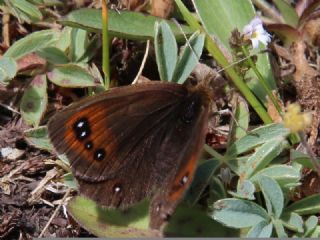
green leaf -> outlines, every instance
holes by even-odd
[[[35,76],[30,85],[24,93],[21,101],[20,108],[22,117],[26,123],[37,127],[39,125],[40,121],[46,110],[48,101],[47,96],[47,85],[46,76],[44,75],[38,75],[36,76]]]
[[[16,8],[23,12],[25,14],[34,22],[42,20],[43,17],[41,11],[34,5],[25,0],[10,0],[11,4]]]
[[[54,83],[58,85],[58,86],[75,88],[76,87],[90,87],[95,86],[97,85],[95,80],[93,76],[85,69],[75,64],[67,64],[63,65],[60,65],[55,67],[52,71],[47,74],[49,80]]]
[[[299,17],[296,11],[295,10],[287,1],[283,0],[273,0],[274,3],[279,10],[281,14],[285,21],[285,23],[294,27],[298,27]]]
[[[109,18],[109,29],[111,36],[122,38],[134,40],[145,40],[154,38],[154,28],[155,22],[163,20],[162,18],[158,18],[153,16],[131,11],[122,11],[108,10]],[[65,18],[60,21],[62,24],[78,28],[81,28],[88,31],[101,32],[102,26],[101,14],[101,10],[84,8],[82,9],[76,10],[68,14],[66,18]],[[184,40],[183,33],[189,36],[192,32],[190,28],[182,25],[183,34],[173,21],[165,21],[170,25],[170,27],[173,31],[176,38],[180,40]]]
[[[218,39],[225,49],[230,51],[229,40],[231,36],[231,32],[236,28],[241,32],[245,25],[247,25],[256,15],[253,4],[250,0],[243,0],[239,1],[231,0],[193,0],[194,4],[201,21],[204,27],[210,35],[214,35]],[[258,54],[256,64],[261,74],[266,81],[270,89],[275,89],[276,85],[271,68],[269,58],[267,54]],[[251,79],[248,85],[253,92],[258,96],[261,102],[265,102],[266,92],[257,79],[256,75],[250,70],[245,77]],[[261,50],[265,47],[260,46],[259,50]]]
[[[288,185],[293,184],[297,184],[299,181],[301,176],[300,172],[296,169],[290,166],[282,165],[275,165],[268,167],[261,170],[251,177],[250,180],[256,184],[258,183],[259,179],[263,176],[267,176],[273,179],[278,182],[278,183],[282,188],[287,186]]]
[[[238,140],[233,144],[232,144],[228,150],[227,155],[230,156],[235,156],[248,152],[252,150],[256,147],[268,141],[273,141],[274,139],[285,138],[289,133],[289,129],[285,128],[283,124],[270,124],[255,129],[247,134],[246,136]]]
[[[160,76],[161,81],[172,81],[173,73],[177,63],[177,52],[178,50],[176,41],[172,31],[171,30],[169,25],[164,21],[155,24],[155,44],[154,42],[157,63],[158,69]]]
[[[248,179],[252,176],[257,172],[264,168],[276,157],[283,151],[286,142],[284,138],[280,137],[279,137],[265,143],[261,146],[257,148],[255,152],[249,157],[245,165],[241,167],[240,172],[241,180]]]
[[[263,221],[259,223],[251,228],[247,235],[248,238],[268,238],[271,236],[273,227],[272,223],[270,223],[266,221]]]
[[[296,213],[292,212],[290,213],[288,213],[282,214],[281,219],[284,226],[289,229],[293,231],[295,231],[301,233],[304,231],[303,228],[303,220],[301,216]]]
[[[251,227],[262,221],[270,221],[269,217],[266,211],[261,207],[255,203],[247,200],[233,199],[223,199],[218,201],[214,205],[214,211],[212,217],[217,221],[227,226],[235,228],[240,228]]]
[[[280,187],[276,181],[269,177],[265,176],[261,176],[259,180],[259,182],[260,188],[264,196],[264,197],[269,215],[273,214],[276,218],[280,217],[282,213],[284,203],[284,199],[282,191]]]
[[[282,224],[282,221],[280,220],[276,220],[272,222],[274,223],[273,224],[276,231],[278,237],[280,238],[284,238],[288,237]]]
[[[291,149],[290,152],[290,158],[292,162],[296,162],[307,168],[315,170],[314,164],[312,162],[308,154],[303,153],[297,150]],[[320,162],[319,160],[318,158],[318,162]]]
[[[11,79],[14,78],[17,72],[17,65],[15,61],[12,58],[8,57],[2,57],[0,60],[0,84],[4,84],[4,85],[8,84]]]
[[[63,183],[67,185],[69,187],[76,190],[78,187],[76,181],[73,176],[72,173],[68,173],[64,175],[63,179]]]
[[[45,47],[47,48],[43,48],[35,52],[39,55],[39,56],[45,59],[49,62],[53,64],[65,64],[69,62],[69,60],[65,53],[58,48],[54,47]]]
[[[238,182],[237,191],[236,193],[232,192],[228,192],[233,196],[239,198],[247,199],[250,200],[254,200],[255,198],[254,196],[255,188],[254,184],[251,181],[247,180],[243,180],[245,181],[240,181]]]
[[[50,141],[48,137],[47,127],[45,126],[40,126],[42,127],[33,128],[29,129],[24,132],[25,138],[29,144],[36,147],[37,148],[51,151],[53,150],[53,146]]]
[[[144,201],[126,211],[108,209],[101,207],[91,200],[81,197],[74,197],[69,203],[67,207],[70,214],[81,226],[90,232],[99,237],[153,237],[160,236],[160,232],[154,231],[148,229],[149,220],[148,213],[148,203]]]
[[[205,38],[204,34],[200,34],[196,32],[190,38],[186,44],[184,45],[183,50],[180,55],[176,66],[172,80],[175,82],[182,84],[187,78],[198,63],[202,53],[204,44],[204,38]]]
[[[301,215],[316,214],[318,214],[320,211],[320,194],[315,194],[310,196],[309,196],[292,204],[285,209],[286,212],[294,212]]]
[[[60,34],[60,32],[55,30],[44,30],[42,31],[34,32],[23,38],[17,41],[8,49],[4,55],[4,56],[9,57],[10,57],[16,60],[28,54],[36,51],[41,49],[42,48],[52,46],[58,41]]]
[[[225,227],[219,223],[208,217],[206,213],[196,208],[191,208],[184,205],[180,205],[175,211],[168,224],[164,230],[164,235],[171,237],[224,237],[229,236],[231,230]]]
[[[84,30],[77,28],[72,28],[71,35],[70,55],[71,59],[73,62],[77,62],[84,54],[85,53],[89,43],[88,38],[88,32]]]
[[[310,237],[316,228],[318,224],[318,219],[315,215],[311,216],[306,220],[305,224],[305,228],[306,228],[304,236],[306,237]]]
[[[208,160],[203,162],[199,165],[197,169],[191,185],[189,189],[185,198],[185,201],[193,205],[196,203],[199,198],[201,194],[209,183],[214,173],[219,166],[220,164],[221,163],[217,160]]]

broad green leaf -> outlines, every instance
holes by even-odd
[[[269,167],[268,167],[261,170],[251,177],[250,180],[256,184],[257,184],[261,176],[267,176],[273,179],[278,182],[278,184],[282,187],[286,187],[286,185],[291,184],[297,184],[299,181],[301,176],[300,172],[296,169],[290,166],[282,165],[274,165]]]
[[[255,203],[247,200],[233,199],[223,199],[218,201],[214,205],[214,211],[212,217],[217,221],[227,226],[235,228],[240,228],[251,227],[263,221],[270,221],[269,217],[266,211],[261,207]]]
[[[171,30],[169,25],[165,21],[161,21],[159,24],[158,21],[155,25],[155,44],[154,42],[157,64],[159,73],[161,81],[172,81],[173,73],[177,63],[178,54],[178,50],[176,41],[172,31]]]
[[[320,194],[315,194],[310,196],[309,196],[292,204],[285,209],[286,212],[294,212],[301,215],[316,214],[318,214],[320,211]]]
[[[53,147],[48,137],[47,127],[46,126],[43,126],[39,127],[26,130],[24,133],[26,139],[28,143],[40,149],[42,149],[52,151],[53,149]]]
[[[17,72],[17,64],[12,58],[8,57],[2,57],[0,60],[0,84],[4,84],[4,85],[8,84],[11,79],[14,78]]]
[[[66,64],[64,65],[59,65],[55,67],[52,71],[47,74],[49,80],[59,86],[66,87],[73,87],[71,88],[80,87],[89,87],[96,86],[97,84],[93,76],[85,69],[75,64]]]
[[[75,197],[69,203],[67,207],[70,214],[81,226],[98,237],[151,237],[160,236],[160,232],[149,230],[148,225],[149,220],[148,213],[148,203],[145,201],[138,204],[129,210],[127,211],[115,210],[103,208],[99,206],[91,200],[81,197]]]
[[[66,50],[70,47],[71,43],[71,34],[72,28],[67,26],[63,28],[61,32],[61,35],[55,46],[61,50],[61,51],[66,52]]]
[[[247,134],[246,136],[238,140],[233,144],[232,144],[228,150],[227,155],[230,156],[235,156],[248,152],[252,150],[256,147],[268,141],[273,141],[273,139],[285,138],[289,133],[289,129],[285,128],[283,124],[270,124],[255,129]]]
[[[298,14],[297,13],[293,7],[285,0],[273,0],[274,3],[279,10],[281,14],[281,15],[284,19],[286,24],[296,27],[298,26],[299,18]]]
[[[313,232],[312,233],[310,237],[311,238],[319,238],[320,236],[320,226],[317,226]]]
[[[221,180],[220,178],[213,176],[211,179],[209,186],[209,197],[207,201],[208,203],[208,205],[212,205],[217,201],[221,199],[227,198],[227,194],[228,195],[226,191],[225,186]]]
[[[266,221],[263,221],[259,223],[251,228],[247,235],[248,238],[268,238],[271,236],[273,227],[272,223],[270,223]]]
[[[256,13],[252,2],[249,0],[194,0],[194,4],[200,19],[204,27],[209,34],[213,35],[218,39],[225,49],[230,50],[229,41],[232,31],[236,28],[241,32],[246,25],[255,17]],[[271,68],[268,55],[266,54],[258,54],[256,64],[261,74],[266,81],[268,86],[272,89],[276,88],[276,85]],[[248,85],[251,89],[262,102],[265,102],[266,92],[257,79],[256,75],[251,71],[249,71],[246,77],[251,79],[248,83]],[[261,46],[259,50],[266,48]]]
[[[239,198],[247,199],[250,200],[254,200],[255,198],[254,196],[255,188],[254,184],[250,181],[249,180],[245,180],[243,181],[239,181],[238,184],[237,188],[237,192],[228,192],[233,196]]]
[[[283,151],[286,142],[284,138],[280,137],[279,137],[265,143],[261,146],[257,148],[255,152],[249,157],[246,163],[242,168],[240,173],[241,179],[241,180],[248,179],[252,176],[257,172],[264,168],[276,157]]]
[[[131,11],[122,11],[108,10],[109,18],[109,30],[111,35],[116,37],[129,39],[136,40],[145,40],[154,38],[154,28],[155,22],[163,20],[162,18],[158,18],[153,16]],[[60,22],[65,25],[76,27],[84,29],[88,31],[100,32],[102,28],[101,11],[102,10],[85,8],[83,9],[76,10],[67,15],[68,16],[60,21]],[[176,37],[181,40],[185,40],[183,34],[173,21],[167,21],[174,33]],[[189,27],[183,26],[182,27],[184,34],[189,35],[192,33]]]
[[[39,75],[35,76],[30,85],[26,90],[23,95],[20,105],[20,109],[22,117],[26,123],[37,127],[39,125],[40,121],[46,110],[48,101],[47,96],[47,83],[46,76],[44,75]]]
[[[269,215],[273,215],[274,217],[279,218],[282,212],[284,203],[284,197],[281,189],[277,182],[271,178],[266,176],[261,176],[259,180],[259,182],[260,188],[263,194],[266,204]]]
[[[172,80],[175,82],[182,84],[187,78],[191,73],[195,67],[198,63],[202,53],[204,44],[204,34],[202,34],[194,33],[190,38],[186,44],[184,45],[183,50],[179,56],[179,57],[174,73]]]
[[[25,0],[10,0],[11,4],[16,8],[23,12],[25,14],[34,22],[42,20],[43,17],[41,11],[34,5]]]
[[[203,162],[199,165],[197,169],[191,185],[189,189],[185,198],[185,201],[191,204],[192,205],[196,203],[199,198],[201,194],[208,185],[214,173],[219,166],[220,164],[221,163],[217,160],[208,160]]]
[[[20,58],[26,55],[27,54],[34,52],[41,49],[42,48],[52,46],[58,41],[60,34],[60,32],[55,30],[44,30],[42,31],[34,32],[23,38],[17,41],[5,52],[4,56],[14,58],[15,60]]]
[[[71,33],[71,38],[70,53],[70,57],[73,62],[77,62],[84,54],[85,53],[89,43],[88,38],[88,32],[85,30],[77,28],[72,28]]]
[[[53,64],[65,64],[69,62],[69,60],[65,53],[58,48],[54,47],[45,47],[47,48],[43,48],[35,52],[39,55],[39,56],[45,59],[49,62]]]
[[[293,231],[295,231],[301,233],[304,231],[303,228],[303,220],[301,216],[296,213],[292,212],[288,213],[286,213],[281,216],[281,219],[284,226],[289,229]]]
[[[274,228],[276,232],[278,237],[280,238],[284,238],[288,237],[286,233],[281,220],[277,219],[278,220],[273,221]]]

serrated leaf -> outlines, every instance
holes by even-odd
[[[273,141],[273,139],[278,139],[282,137],[285,138],[289,133],[289,129],[285,128],[283,124],[270,124],[255,129],[247,134],[246,136],[238,140],[233,144],[232,144],[228,150],[227,155],[230,156],[235,156],[248,152],[252,150],[256,147],[268,141]]]
[[[92,87],[97,85],[97,84],[93,76],[85,69],[75,64],[67,64],[63,65],[61,65],[54,67],[52,71],[47,74],[49,80],[59,86],[66,87],[74,88],[77,87]]]
[[[154,38],[154,28],[155,22],[163,20],[162,18],[158,18],[153,16],[131,11],[122,11],[108,10],[109,17],[108,30],[110,31],[110,35],[121,38],[129,39],[134,40],[145,40]],[[74,27],[81,28],[88,31],[101,32],[102,26],[101,14],[101,10],[84,8],[82,9],[76,10],[68,14],[66,18],[59,21],[63,24]],[[173,31],[177,39],[184,40],[184,36],[183,33],[189,36],[192,32],[190,28],[182,25],[183,34],[181,31],[176,25],[173,21],[166,20],[170,27]]]
[[[278,182],[278,184],[282,187],[287,187],[288,184],[295,184],[299,182],[301,176],[300,172],[296,169],[290,166],[282,165],[275,165],[265,168],[258,172],[249,179],[256,184],[257,184],[261,176],[267,176],[273,179]]]
[[[37,127],[39,125],[40,121],[46,110],[48,101],[47,96],[47,83],[46,76],[44,75],[39,75],[35,76],[30,85],[26,90],[23,95],[20,105],[21,115],[25,122],[29,124]]]
[[[316,214],[318,214],[320,211],[320,194],[315,194],[310,196],[309,196],[292,204],[285,209],[286,212],[294,212],[301,215]]]
[[[270,223],[266,221],[263,221],[259,223],[251,228],[247,235],[248,238],[268,238],[271,236],[273,227],[272,223]]]
[[[161,81],[172,81],[173,73],[177,63],[178,54],[177,53],[178,50],[176,41],[172,31],[171,30],[169,25],[164,21],[155,24],[155,50],[158,69]]]
[[[14,60],[13,58],[7,57],[2,57],[0,60],[0,84],[8,84],[11,79],[14,78],[17,72],[17,64]]]
[[[194,33],[190,38],[186,44],[184,45],[183,50],[180,55],[173,75],[172,81],[175,82],[182,84],[187,78],[191,73],[199,61],[200,58],[203,50],[204,42],[205,37],[204,34]]]
[[[273,214],[274,217],[278,218],[281,216],[283,208],[284,202],[284,197],[281,189],[277,182],[271,178],[266,176],[261,176],[259,180],[259,182],[260,188],[263,194],[266,204],[269,215]]]
[[[49,150],[49,151],[53,150],[53,146],[50,141],[48,137],[48,133],[47,128],[46,126],[43,126],[39,127],[26,130],[24,133],[26,139],[28,143],[40,149]]]
[[[223,199],[218,201],[214,205],[214,211],[212,217],[217,221],[227,226],[235,228],[240,228],[251,227],[262,221],[270,221],[269,217],[266,211],[261,207],[255,203],[247,200],[233,199]]]
[[[59,38],[60,34],[60,32],[55,30],[44,30],[42,31],[34,32],[23,38],[17,41],[5,52],[4,56],[9,57],[10,57],[16,60],[28,54],[36,51],[41,49],[42,48],[52,46],[56,43]]]
[[[274,139],[265,143],[261,146],[257,148],[255,152],[249,157],[245,165],[241,167],[240,176],[240,180],[248,179],[252,176],[257,172],[264,168],[277,156],[283,151],[286,142],[284,138],[280,137],[275,139]]]
[[[281,219],[284,226],[289,229],[293,231],[295,231],[301,233],[304,231],[303,228],[303,220],[301,216],[296,213],[292,212],[290,213],[288,213],[282,214]]]

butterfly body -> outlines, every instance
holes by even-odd
[[[200,85],[193,86],[156,82],[124,87],[114,88],[102,94],[90,97],[68,107],[54,116],[48,124],[49,136],[58,154],[65,154],[70,161],[72,171],[79,184],[80,193],[107,207],[115,207],[126,208],[145,198],[151,198],[150,212],[151,216],[150,228],[159,229],[169,218],[183,194],[191,182],[204,141],[212,98],[204,86]]]

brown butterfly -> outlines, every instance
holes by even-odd
[[[48,123],[49,135],[56,151],[60,154],[65,154],[70,161],[72,171],[79,184],[81,194],[92,199],[103,206],[126,208],[145,198],[151,198],[150,213],[150,228],[159,229],[171,216],[177,204],[190,184],[196,168],[198,158],[204,144],[210,110],[214,92],[210,86],[210,81],[195,83],[189,81],[184,85],[160,82],[153,82],[122,87],[112,89],[102,94],[86,98],[58,113]]]

